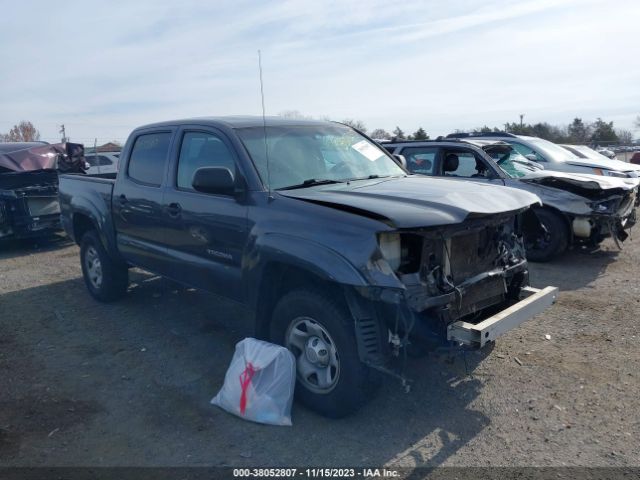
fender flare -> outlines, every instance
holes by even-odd
[[[267,233],[258,238],[245,255],[243,260],[246,270],[244,289],[247,304],[256,309],[260,291],[265,281],[264,274],[268,266],[274,263],[303,270],[322,279],[340,284],[365,287],[369,284],[360,271],[340,253],[317,242],[292,235],[276,233]]]
[[[113,235],[113,226],[111,216],[102,214],[99,206],[95,204],[92,200],[85,197],[72,197],[71,204],[72,211],[71,224],[72,228],[75,223],[76,215],[82,215],[88,218],[94,226],[103,245],[107,252],[115,258],[120,258],[118,253]],[[81,238],[78,239],[74,230],[74,237],[77,243],[81,242]]]

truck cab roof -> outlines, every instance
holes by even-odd
[[[267,127],[278,126],[297,126],[295,125],[308,126],[334,124],[336,123],[318,120],[292,119],[276,116],[267,116],[263,118],[262,116],[207,116],[205,117],[198,117],[165,121],[148,124],[140,127],[138,129],[154,128],[164,126],[187,125],[207,125],[215,127],[238,128],[262,127],[265,123]]]

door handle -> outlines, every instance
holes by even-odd
[[[172,203],[167,206],[167,211],[168,215],[172,217],[176,217],[179,216],[182,210],[180,204],[176,203]]]
[[[121,206],[122,206],[126,205],[127,201],[127,197],[123,194],[122,194],[117,198],[119,198],[119,202]]]

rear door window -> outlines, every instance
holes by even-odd
[[[140,135],[136,139],[131,154],[128,166],[128,176],[133,180],[137,182],[153,186],[159,187],[162,183],[167,160],[169,147],[171,136],[171,132],[159,132]]]
[[[403,149],[400,153],[405,157],[407,164],[407,169],[412,173],[426,175],[434,175],[434,171],[435,159],[438,151],[438,147],[409,147]]]
[[[474,178],[478,177],[482,178],[486,177],[486,166],[482,160],[476,158],[475,153],[468,151],[443,151],[443,175],[448,176]]]

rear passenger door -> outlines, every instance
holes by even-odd
[[[112,203],[113,216],[116,233],[116,240],[119,251],[127,261],[156,273],[163,274],[167,273],[167,255],[162,240],[164,236],[164,218],[162,206],[164,180],[166,176],[169,153],[174,129],[168,128],[162,130],[140,131],[127,147],[128,151],[124,157],[127,161],[119,175],[114,188]]]
[[[192,186],[193,176],[197,169],[203,167],[227,167],[237,180],[241,174],[237,157],[234,149],[224,134],[212,128],[190,128],[180,129],[173,155],[175,160],[169,176],[170,180],[165,192],[163,208],[168,229],[164,240],[171,263],[172,277],[184,283],[234,299],[241,299],[241,276],[242,256],[247,240],[247,206],[242,199],[233,195],[222,195],[197,192]]]

